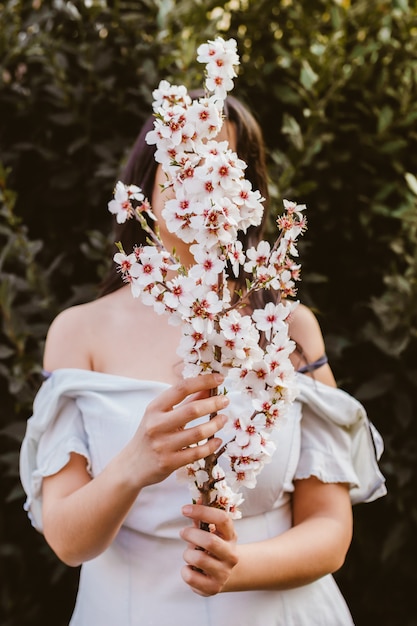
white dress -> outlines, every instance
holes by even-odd
[[[135,502],[115,540],[103,554],[82,565],[76,605],[70,624],[76,626],[345,626],[353,624],[348,608],[332,576],[328,575],[315,582],[292,590],[227,593],[205,598],[193,593],[180,577],[185,546],[178,533],[187,522],[181,514],[181,506],[190,501],[190,490],[174,474],[159,484],[144,488]],[[243,518],[235,522],[239,543],[256,542],[284,532],[291,526],[291,497],[294,479],[313,475],[325,482],[342,482],[351,484],[352,503],[373,500],[385,494],[385,483],[377,464],[382,448],[381,438],[369,421],[361,404],[342,390],[329,387],[302,375],[298,375],[299,396],[276,434],[277,449],[272,460],[259,475],[256,489],[244,491]],[[25,507],[35,528],[42,532],[41,497],[42,478],[57,472],[68,462],[70,452],[76,452],[86,457],[91,475],[95,477],[132,437],[149,402],[168,386],[161,383],[75,369],[59,369],[44,382],[35,399],[33,415],[29,420],[21,451],[21,480],[27,495]],[[230,401],[239,404],[238,394],[231,394]]]

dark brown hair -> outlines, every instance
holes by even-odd
[[[225,118],[235,126],[236,132],[236,151],[238,155],[247,165],[244,176],[251,182],[253,190],[258,189],[265,199],[264,204],[265,208],[262,223],[256,227],[250,227],[246,233],[240,233],[240,239],[243,244],[244,249],[254,246],[262,239],[269,206],[269,200],[265,151],[261,128],[252,114],[241,102],[232,96],[228,96],[225,101],[224,110]],[[141,188],[146,198],[151,199],[158,164],[155,160],[154,155],[156,149],[154,145],[148,145],[145,139],[148,132],[153,129],[154,118],[150,117],[143,126],[133,146],[124,169],[120,178],[125,184],[135,184]],[[114,231],[114,241],[120,241],[127,254],[131,252],[134,246],[145,243],[145,234],[136,220],[128,220],[123,224],[115,224]],[[103,296],[120,288],[123,284],[114,262],[108,274],[102,282],[99,295]],[[251,303],[253,307],[265,305],[265,293],[268,300],[272,300],[268,292],[263,291],[254,294]],[[246,277],[242,271],[236,282],[237,290],[245,288]],[[193,98],[199,98],[203,92],[196,91],[189,94]]]

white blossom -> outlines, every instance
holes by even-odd
[[[288,333],[288,319],[296,303],[291,303],[286,299],[295,295],[295,284],[299,279],[300,265],[293,260],[298,254],[295,242],[305,229],[304,206],[284,199],[284,214],[278,218],[279,237],[273,245],[261,240],[256,247],[244,250],[238,234],[262,223],[264,197],[245,177],[246,165],[225,141],[214,141],[223,124],[223,102],[233,83],[239,61],[236,41],[219,38],[199,46],[197,60],[206,64],[206,95],[193,102],[184,85],[176,86],[163,79],[153,93],[154,127],[146,136],[147,143],[155,146],[155,159],[166,175],[166,188],[170,188],[170,197],[165,203],[162,213],[167,229],[188,245],[195,263],[189,268],[181,267],[173,251],[166,250],[157,232],[151,229],[141,214],[145,212],[154,220],[150,205],[139,187],[118,182],[108,208],[119,224],[136,217],[148,234],[150,243],[127,253],[120,246],[113,258],[123,280],[130,284],[132,295],[153,308],[157,314],[168,314],[170,324],[180,325],[181,337],[177,351],[184,364],[183,377],[194,376],[213,371],[221,372],[225,377],[224,393],[235,392],[241,397],[238,411],[231,405],[228,409],[229,418],[224,430],[227,439],[212,465],[204,458],[178,471],[189,483],[193,500],[198,501],[204,494],[204,502],[225,509],[235,520],[241,516],[239,507],[244,500],[240,489],[255,487],[258,474],[270,460],[275,448],[270,436],[284,418],[297,393],[295,375],[290,356],[295,346]],[[228,283],[230,270],[236,279],[244,270],[251,278],[246,285],[247,294],[263,289],[274,289],[281,296],[277,304],[271,302],[251,312],[244,294],[237,293],[238,302],[234,302]],[[224,462],[224,467],[219,465],[220,454]],[[266,341],[266,346],[260,343],[261,335]]]

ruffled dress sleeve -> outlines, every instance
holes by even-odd
[[[24,507],[33,525],[38,531],[42,533],[42,481],[44,477],[55,474],[69,462],[71,453],[76,453],[85,457],[87,461],[87,469],[91,473],[91,463],[87,437],[80,412],[77,406],[75,394],[67,387],[64,392],[59,380],[53,375],[43,383],[34,400],[33,413],[27,423],[26,433],[20,450],[20,478],[27,497]]]
[[[379,468],[378,462],[383,451],[383,443],[381,435],[369,420],[362,404],[346,392],[323,384],[307,376],[298,375],[299,395],[297,399],[302,403],[301,447],[299,460],[294,479],[302,479],[314,476],[323,482],[332,483],[344,482],[349,485],[352,504],[363,502],[370,502],[386,494],[385,480]]]

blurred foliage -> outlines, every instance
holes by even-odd
[[[206,0],[78,1],[0,0],[0,300],[0,391],[2,400],[0,414],[0,623],[4,626],[63,625],[69,621],[78,573],[61,565],[26,519],[18,473],[18,449],[40,380],[43,343],[48,325],[61,308],[95,297],[95,286],[107,267],[110,220],[105,209],[120,167],[143,121],[150,113],[151,93],[162,77],[193,87],[201,86],[202,70],[195,62],[196,46],[217,34],[237,39],[242,62],[234,94],[248,103],[264,129],[269,159],[272,198],[277,212],[284,196],[308,204],[309,229],[300,247],[304,275],[299,297],[317,312],[325,337],[330,360],[340,385],[360,399],[385,439],[385,451],[381,465],[388,482],[389,495],[378,502],[355,507],[355,536],[347,561],[337,577],[359,626],[417,626],[417,612],[410,591],[417,583],[415,564],[417,525],[416,482],[417,344],[417,8],[408,0],[358,0]]]

